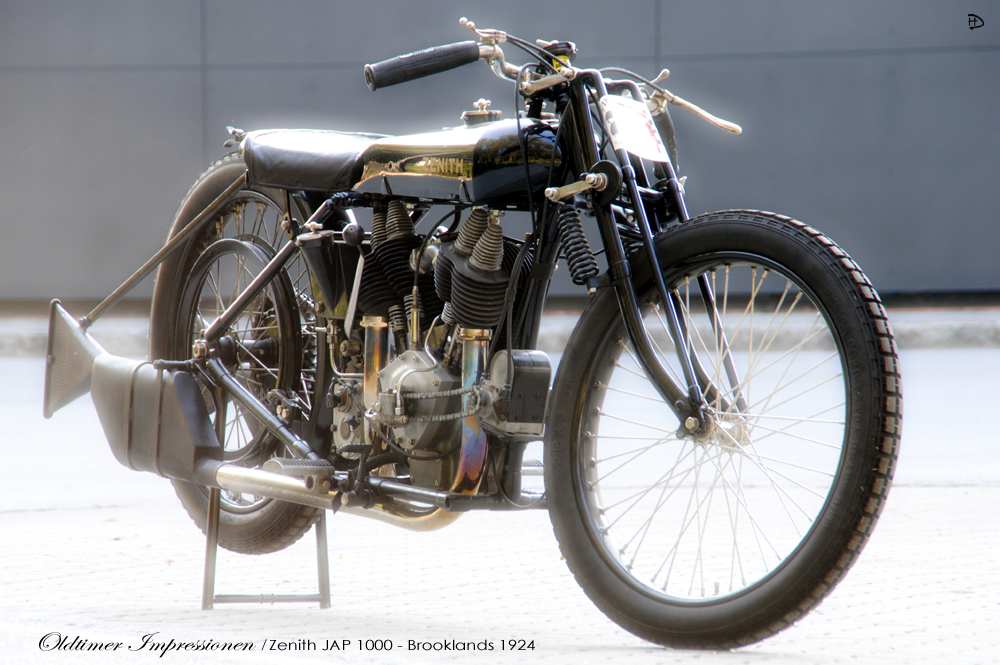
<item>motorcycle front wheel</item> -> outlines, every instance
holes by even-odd
[[[672,227],[656,238],[657,257],[701,376],[707,426],[694,434],[687,432],[638,364],[611,288],[597,297],[585,311],[565,351],[553,389],[546,438],[546,483],[552,523],[564,557],[584,591],[612,620],[641,637],[663,645],[725,649],[761,640],[790,625],[821,601],[847,572],[872,532],[889,490],[900,435],[901,393],[895,345],[877,294],[856,264],[824,235],[787,217],[751,211],[712,213]],[[679,386],[685,385],[663,308],[649,275],[636,277],[645,326],[662,362]]]

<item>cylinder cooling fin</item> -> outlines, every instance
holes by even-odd
[[[437,318],[448,325],[474,329],[493,329],[494,334],[499,334],[511,275],[517,270],[517,288],[511,297],[518,303],[527,289],[533,260],[532,253],[526,249],[520,264],[517,257],[522,253],[523,243],[506,237],[500,222],[502,213],[479,207],[474,208],[459,229],[454,241],[434,244],[427,259],[427,242],[437,243],[417,234],[409,212],[403,201],[384,201],[374,212],[358,299],[360,311],[386,319],[397,338],[405,339],[407,332],[412,335]],[[560,223],[570,229],[564,240],[568,247],[578,248],[572,216],[564,212]],[[411,339],[405,344],[409,349],[420,343]],[[423,259],[427,265],[415,271],[414,267]]]
[[[464,237],[461,231],[451,256],[452,261],[450,283],[452,313],[462,327],[483,329],[495,327],[501,319],[509,273],[503,266],[504,246],[503,229],[486,215],[487,221],[486,227],[481,233],[474,227]],[[474,212],[470,218],[478,227],[483,219]],[[473,246],[470,239],[474,234],[480,235]]]

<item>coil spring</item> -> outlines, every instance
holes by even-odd
[[[559,234],[573,283],[577,285],[584,285],[599,274],[598,264],[584,233],[580,213],[576,208],[569,206],[564,206],[559,213]]]
[[[388,308],[388,312],[390,321],[390,326],[394,333],[401,334],[405,334],[407,331],[407,315],[403,305],[393,305]]]

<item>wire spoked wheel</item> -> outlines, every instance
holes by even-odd
[[[681,421],[640,366],[613,293],[599,295],[583,315],[568,345],[554,387],[546,431],[546,485],[553,524],[561,549],[582,588],[609,617],[634,633],[658,643],[691,647],[731,647],[760,640],[786,627],[818,604],[846,573],[872,531],[887,494],[896,457],[901,399],[895,348],[878,298],[857,266],[824,236],[792,220],[768,213],[729,211],[708,215],[668,229],[657,237],[657,254],[668,290],[693,359],[704,406],[702,424]],[[686,386],[662,302],[648,277],[639,291],[643,324],[660,363],[678,386]]]
[[[255,273],[289,240],[285,222],[289,214],[300,220],[309,216],[304,203],[278,190],[245,186],[233,192],[221,207],[202,221],[181,250],[168,257],[160,267],[155,284],[150,330],[150,357],[184,361],[192,357],[192,344],[232,296],[237,279],[250,283],[243,269]],[[300,407],[302,423],[310,417],[316,365],[316,337],[312,283],[301,255],[294,255],[263,293],[266,300],[246,309],[223,338],[218,353],[234,376],[253,394],[263,400],[271,389],[286,390]],[[260,554],[280,551],[302,537],[321,515],[316,508],[246,494],[224,493],[219,516],[219,545],[235,553]],[[231,400],[224,401],[225,432],[224,439],[226,461],[254,468],[283,451],[251,415],[242,413]],[[170,238],[179,233],[246,173],[246,165],[238,154],[231,154],[209,166],[188,192],[171,227]],[[172,484],[187,513],[204,533],[207,525],[208,489],[192,483],[175,480]],[[207,407],[216,419],[216,400],[207,384],[204,390]],[[222,275],[208,279],[214,267]],[[213,290],[213,284],[227,283]]]
[[[219,341],[217,353],[225,366],[241,384],[265,404],[273,390],[292,396],[296,392],[302,355],[299,338],[299,320],[292,287],[287,277],[281,271],[241,312]],[[241,240],[228,238],[217,241],[205,250],[194,265],[182,296],[181,321],[185,322],[188,340],[193,345],[260,273],[271,257],[267,249],[245,235]],[[222,457],[229,462],[257,468],[279,451],[280,445],[259,421],[234,400],[224,401],[221,415],[225,420]],[[270,500],[262,497],[224,491],[221,499],[230,512],[250,512]],[[220,417],[217,400],[206,394],[214,419]]]
[[[236,194],[232,202],[226,206],[216,219],[212,232],[206,238],[207,243],[228,237],[247,241],[263,249],[269,259],[289,240],[282,226],[285,215],[280,205],[262,193],[246,189]],[[299,364],[299,379],[296,386],[296,391],[307,418],[312,406],[311,401],[314,392],[316,361],[315,306],[309,270],[300,253],[296,253],[284,266],[282,273],[290,288],[290,301],[298,312],[302,352],[302,360]]]
[[[837,342],[823,313],[795,279],[763,261],[715,255],[704,265],[692,265],[670,287],[681,304],[681,317],[709,383],[704,389],[707,426],[694,435],[676,426],[676,418],[643,374],[629,341],[621,332],[610,338],[606,352],[612,371],[595,379],[579,455],[587,460],[581,480],[592,524],[609,556],[634,579],[656,593],[695,602],[740,592],[764,579],[796,549],[824,507],[843,454],[847,387]],[[677,384],[683,385],[682,374],[660,305],[648,304],[645,322]],[[719,335],[707,316],[696,280],[704,274],[719,294]]]

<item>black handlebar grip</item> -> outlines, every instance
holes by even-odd
[[[367,84],[371,91],[438,73],[477,61],[480,53],[478,43],[473,40],[446,45],[433,47],[373,64],[365,64],[365,78]]]

